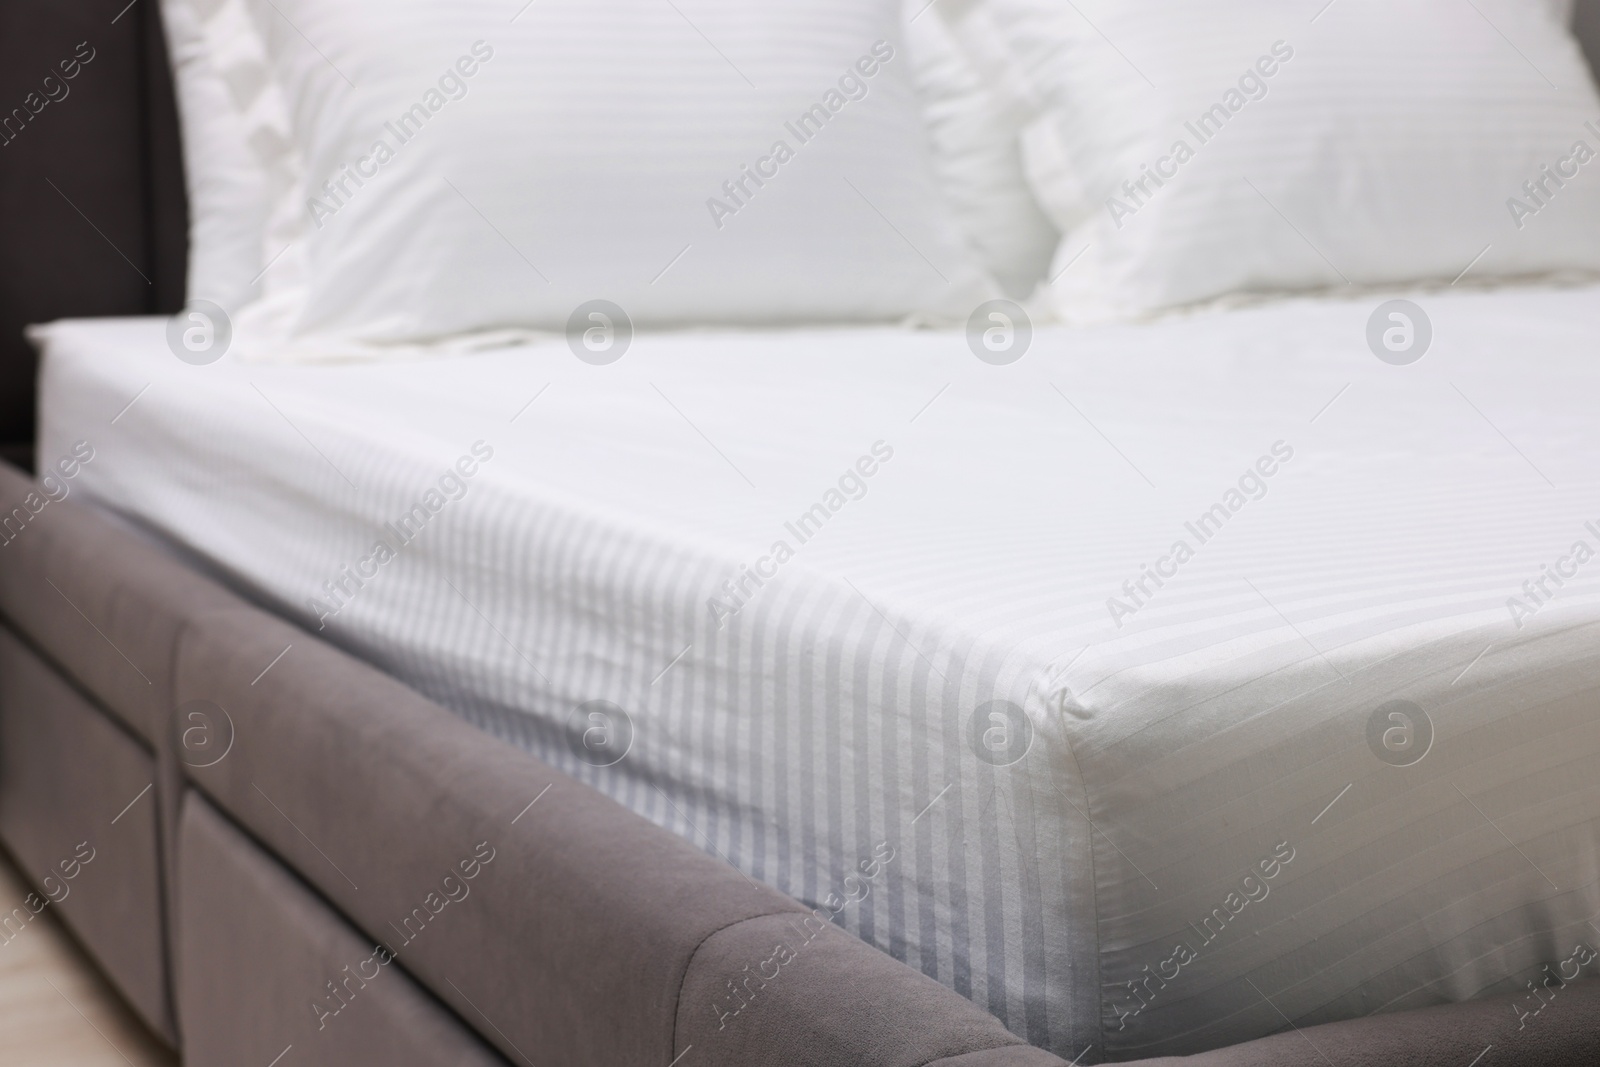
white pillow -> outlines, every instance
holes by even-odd
[[[296,262],[280,263],[300,229],[299,213],[289,195],[298,180],[298,157],[291,142],[287,109],[271,73],[261,40],[244,0],[162,0],[163,23],[174,69],[190,213],[187,299],[213,302],[235,321],[235,332],[272,341],[293,308],[286,295],[265,296],[262,276],[271,267],[282,290],[295,290]]]
[[[552,0],[528,6],[510,22],[499,0],[246,0],[289,111],[302,178],[289,200],[299,211],[298,236],[266,277],[268,302],[292,317],[293,333],[382,345],[521,327],[563,329],[577,306],[599,298],[619,304],[636,324],[897,320],[914,317],[962,320],[996,288],[978,267],[938,188],[900,34],[897,0],[808,0],[775,8],[721,0],[666,5],[657,0]]]
[[[1057,250],[1052,298],[1061,315],[1078,320],[1138,315],[1236,292],[1266,292],[1498,277],[1600,271],[1600,162],[1574,162],[1600,150],[1600,103],[1576,43],[1543,3],[1527,0],[1423,1],[1234,0],[1196,5],[1119,0],[993,0],[994,17],[1050,129],[1029,144],[1066,157],[1072,188],[1041,191],[1041,203],[1068,204],[1078,195],[1086,213]],[[1541,167],[1577,169],[1559,190]],[[1543,180],[1553,195],[1531,199],[1523,183]]]
[[[190,215],[187,288],[189,300],[204,299],[228,308],[237,308],[257,295],[256,278],[262,268],[262,241],[269,209],[269,179],[248,142],[242,109],[221,69],[228,59],[226,41],[238,39],[215,34],[195,0],[163,0],[161,11],[171,61],[184,144],[184,163]],[[242,95],[248,94],[248,82],[234,82]],[[217,5],[211,5],[205,14],[215,16]]]
[[[1024,172],[1019,134],[1032,115],[1019,101],[983,72],[981,55],[973,56],[956,41],[960,29],[946,23],[948,2],[930,6],[927,0],[909,0],[905,7],[905,37],[932,142],[934,166],[942,188],[980,261],[1011,298],[1028,298],[1042,279],[1060,235],[1035,199]]]

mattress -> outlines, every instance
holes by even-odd
[[[156,319],[61,322],[44,328],[40,465],[92,448],[66,489],[90,496],[212,567],[240,589],[501,737],[533,752],[983,1005],[1025,1039],[1082,1063],[1200,1050],[1323,1021],[1465,998],[1600,969],[1600,774],[1600,426],[1600,289],[1410,293],[1432,320],[1432,348],[1406,367],[1374,357],[1367,322],[1386,295],[1210,311],[1141,325],[1038,328],[1023,359],[1003,367],[975,358],[964,333],[878,329],[640,334],[619,363],[583,363],[561,341],[431,360],[322,366],[180,362]],[[747,997],[730,982],[717,1017],[740,1011]]]

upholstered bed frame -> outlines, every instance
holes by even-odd
[[[74,498],[51,505],[0,544],[0,843],[39,890],[29,901],[0,901],[0,949],[43,906],[55,911],[148,1025],[192,1065],[503,1064],[689,1067],[762,1064],[1023,1067],[1064,1062],[1022,1043],[977,1007],[686,842],[471,726],[367,665],[248,602],[95,506]],[[0,154],[0,435],[21,465],[32,433],[33,357],[19,335],[23,323],[71,315],[171,312],[181,299],[184,211],[172,99],[153,0],[14,0],[0,9],[0,109],[19,104],[54,59],[88,40],[97,54],[66,97],[11,130]],[[1588,1065],[1600,1062],[1600,983],[1569,986],[1530,1027],[1502,999],[1378,1016],[1298,1031],[1176,1062],[1206,1067],[1282,1064]],[[9,514],[34,487],[20,466],[0,466],[0,514]],[[1588,41],[1600,46],[1600,0],[1587,0],[1580,15]],[[800,948],[774,981],[760,977],[779,943]]]

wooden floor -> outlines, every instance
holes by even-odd
[[[48,907],[9,941],[0,943],[0,1063],[41,1067],[173,1067],[178,1060],[150,1036],[68,936]],[[0,853],[0,914],[22,905],[30,890]]]

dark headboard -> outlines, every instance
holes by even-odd
[[[0,5],[0,445],[31,443],[34,431],[36,357],[20,333],[26,324],[67,316],[168,313],[182,306],[187,248],[187,214],[172,84],[155,0],[5,0]],[[78,55],[93,55],[69,81],[62,78],[61,62],[76,62]]]
[[[1592,71],[1600,72],[1600,0],[1577,0],[1575,7],[1574,28],[1583,46]]]
[[[0,0],[0,121],[11,114],[63,60],[72,60],[81,41],[94,50],[94,57],[69,84],[67,97],[48,104],[0,148],[0,447],[30,444],[33,438],[36,357],[20,333],[25,324],[69,316],[171,313],[182,305],[187,248],[187,214],[172,86],[155,0]],[[1600,70],[1600,0],[1578,0],[1577,28],[1593,67]]]

